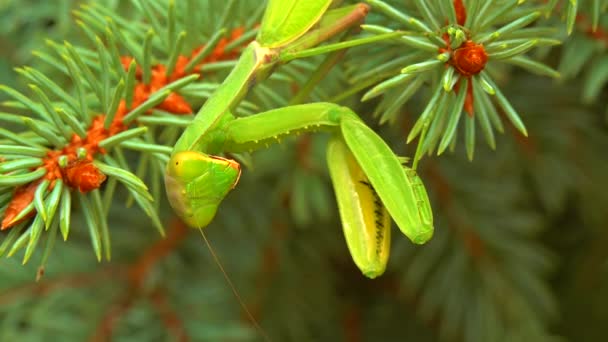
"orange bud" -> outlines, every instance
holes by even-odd
[[[33,201],[35,193],[39,183],[35,182],[21,186],[16,189],[12,199],[5,211],[4,216],[0,228],[0,230],[4,230],[9,228],[24,220],[33,214],[28,215],[21,220],[15,221],[15,218]]]
[[[192,113],[192,109],[190,105],[183,97],[176,93],[172,93],[157,107],[174,114],[188,114]]]
[[[63,171],[65,176],[66,184],[74,188],[78,188],[80,192],[85,193],[95,189],[99,188],[106,178],[106,177],[92,162],[88,161],[79,160],[69,164]]]
[[[483,70],[488,59],[488,56],[482,44],[477,44],[469,40],[464,43],[453,52],[452,65],[456,68],[458,72],[464,76],[469,76],[477,74]]]

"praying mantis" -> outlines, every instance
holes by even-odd
[[[362,4],[329,10],[332,0],[270,0],[255,40],[251,42],[243,52],[236,65],[221,85],[202,107],[175,145],[165,173],[165,185],[170,204],[177,214],[189,225],[196,228],[206,227],[213,219],[222,200],[237,185],[241,172],[238,162],[218,155],[254,150],[278,141],[283,137],[304,132],[323,131],[330,133],[332,137],[327,147],[327,160],[347,244],[354,261],[366,277],[374,278],[384,273],[389,256],[391,216],[403,233],[414,243],[421,244],[429,240],[433,233],[433,219],[428,197],[423,184],[413,169],[403,165],[387,144],[350,109],[331,103],[309,103],[280,108],[246,117],[236,117],[231,113],[250,88],[267,77],[275,67],[292,59],[314,55],[397,36],[399,32],[371,38],[363,38],[316,47],[320,43],[356,24],[367,14],[368,7]]]

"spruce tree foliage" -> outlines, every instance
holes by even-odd
[[[373,281],[362,277],[347,250],[326,161],[327,133],[296,134],[257,152],[228,155],[244,165],[243,175],[205,232],[247,307],[262,329],[257,329],[243,311],[199,234],[176,219],[166,200],[162,178],[172,147],[199,107],[208,100],[235,65],[242,50],[256,35],[266,5],[251,1],[88,1],[62,0],[60,6],[40,5],[35,1],[10,1],[0,4],[0,123],[0,256],[0,341],[24,340],[235,341],[263,340],[265,333],[274,341],[396,340],[431,341],[601,341],[606,334],[608,288],[607,181],[608,0],[524,1],[513,0],[365,1],[370,10],[362,26],[348,29],[328,44],[370,40],[368,44],[291,61],[274,69],[268,79],[254,86],[233,114],[242,117],[293,104],[323,101],[349,106],[380,134],[398,154],[410,158],[428,191],[435,221],[435,236],[425,245],[414,245],[395,228],[387,272]],[[334,7],[351,5],[349,1],[334,1]]]

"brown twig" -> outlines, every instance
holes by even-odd
[[[4,290],[0,295],[0,306],[5,306],[9,304],[13,301],[23,296],[41,296],[57,289],[74,288],[80,288],[95,284],[106,279],[121,279],[125,273],[124,267],[118,266],[107,266],[93,272],[69,274],[54,278],[46,278],[39,282],[33,283],[22,284],[15,287]]]
[[[183,328],[177,329],[183,326],[177,315],[170,310],[165,293],[158,289],[148,294],[143,292],[145,282],[150,272],[158,263],[162,258],[168,255],[175,250],[187,235],[187,229],[184,223],[176,218],[172,223],[165,239],[160,239],[145,250],[136,261],[129,265],[126,271],[120,276],[127,280],[126,290],[108,309],[100,321],[90,340],[92,342],[101,342],[110,341],[116,324],[120,319],[132,306],[137,298],[142,296],[154,304],[165,324],[168,331],[173,333],[179,337],[179,341],[186,341],[187,339]]]
[[[361,325],[361,307],[354,305],[350,305],[345,312],[342,318],[342,321],[345,338],[345,341],[350,342],[358,342],[362,341]]]
[[[279,258],[276,246],[284,241],[288,228],[287,224],[276,218],[271,224],[272,234],[269,240],[263,248],[258,268],[254,282],[255,293],[258,295],[254,304],[250,305],[252,314],[256,319],[260,319],[263,303],[264,294],[268,293],[268,289],[279,268]],[[247,317],[243,317],[243,319],[247,319]]]
[[[119,296],[119,300],[115,301],[109,308],[104,315],[97,326],[97,328],[89,340],[89,342],[110,342],[112,339],[113,331],[115,330],[115,326],[123,315],[130,309],[134,301],[134,297],[130,295]]]
[[[488,256],[484,242],[470,225],[452,210],[453,202],[453,191],[448,181],[444,178],[436,165],[431,162],[425,172],[426,178],[430,181],[431,187],[436,195],[436,206],[447,218],[448,223],[448,228],[454,232],[456,236],[460,238],[467,252],[473,260],[477,260],[483,256]]]
[[[154,306],[159,314],[168,332],[173,336],[172,341],[186,342],[190,340],[186,333],[184,326],[180,317],[171,307],[165,290],[158,288],[147,297]]]
[[[159,240],[144,251],[141,255],[129,268],[128,276],[132,287],[135,289],[141,289],[149,273],[159,261],[162,258],[166,256],[175,250],[185,238],[188,232],[184,223],[180,219],[176,219],[170,224],[170,228],[165,238]]]

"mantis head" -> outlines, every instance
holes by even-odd
[[[240,166],[236,161],[192,151],[177,152],[170,158],[165,175],[165,182],[166,190],[170,204],[176,213],[189,225],[196,228],[202,228],[208,225],[215,215],[219,205],[224,198],[237,184],[240,176]]]

